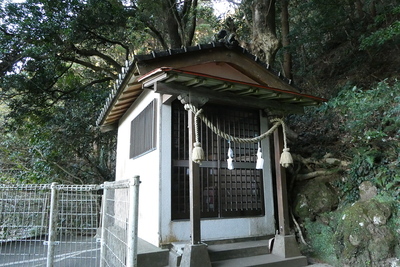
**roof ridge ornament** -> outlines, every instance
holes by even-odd
[[[239,46],[239,42],[236,39],[236,34],[232,32],[232,33],[224,29],[221,29],[214,37],[216,42],[219,42],[225,44],[226,47],[231,48],[237,47]]]

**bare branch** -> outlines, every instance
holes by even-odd
[[[76,63],[91,69],[95,71],[106,73],[111,77],[114,79],[118,78],[117,77],[117,75],[109,70],[108,69],[97,66],[86,61],[85,61],[71,57],[61,57],[63,60]]]
[[[109,40],[111,39],[106,38],[103,36],[101,36],[94,32],[89,29],[86,29],[87,31],[98,39],[104,42],[118,45],[125,49],[125,59],[127,60],[129,59],[129,55],[130,51],[129,47],[123,43],[119,41]]]
[[[149,31],[147,31],[150,35],[157,39],[165,50],[167,50],[169,48],[168,45],[165,40],[162,36],[160,32],[151,24],[147,22],[144,22],[147,27],[148,27]]]
[[[74,51],[80,55],[84,56],[88,56],[88,57],[92,56],[96,56],[104,60],[108,63],[112,65],[118,72],[121,70],[121,65],[111,57],[102,53],[95,49],[80,49],[73,45],[73,47]]]

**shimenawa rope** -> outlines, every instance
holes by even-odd
[[[203,150],[199,141],[199,136],[198,129],[197,118],[200,118],[205,124],[209,128],[216,134],[221,137],[231,142],[244,143],[254,143],[259,142],[264,139],[270,135],[282,124],[284,139],[284,147],[282,155],[281,153],[280,164],[286,168],[294,162],[287,146],[286,133],[286,128],[285,124],[283,120],[278,118],[272,119],[271,122],[275,124],[267,131],[259,136],[252,138],[241,138],[230,135],[222,131],[217,127],[202,114],[202,109],[199,110],[198,108],[191,104],[184,104],[184,109],[192,111],[195,116],[194,120],[195,132],[195,140],[194,147],[192,155],[192,160],[196,163],[200,164],[205,159]]]

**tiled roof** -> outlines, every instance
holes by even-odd
[[[213,43],[175,49],[171,49],[157,52],[154,51],[146,55],[135,55],[131,61],[127,61],[114,85],[114,87],[106,101],[97,120],[97,124],[103,126],[110,125],[118,121],[121,117],[142,92],[142,81],[147,77],[151,76],[152,72],[139,77],[137,76],[136,64],[176,55],[182,55],[192,53],[197,51],[206,50],[217,48],[228,48],[244,55],[261,66],[274,75],[283,82],[295,88],[290,80],[281,75],[281,73],[273,70],[269,65],[261,61],[255,56],[245,49],[237,45],[232,45],[225,42],[213,42]],[[237,93],[242,93],[246,95],[256,95],[264,97],[268,99],[280,98],[281,102],[292,103],[298,103],[303,106],[316,104],[325,101],[324,99],[286,90],[262,86],[254,84],[246,84],[231,80],[227,81],[218,77],[206,76],[201,77],[195,73],[190,73],[175,69],[162,70],[169,75],[175,75],[174,82],[184,82],[187,87],[191,85],[186,81],[199,78],[203,81],[203,85],[209,85],[210,88],[217,88],[226,86],[230,83],[229,87],[223,88],[219,91],[230,91],[225,88],[230,88]],[[165,79],[164,81],[172,81],[172,79]],[[178,73],[180,74],[178,79],[176,78]],[[300,91],[297,87],[294,91]]]

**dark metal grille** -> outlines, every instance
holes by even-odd
[[[157,119],[156,114],[156,100],[153,100],[138,116],[131,121],[131,126],[130,149],[130,158],[135,158],[155,149],[156,147],[156,123]]]
[[[256,156],[258,144],[246,144],[230,143],[234,153],[234,170],[227,170],[227,160],[228,142],[215,134],[202,123],[200,123],[200,140],[205,153],[206,159],[200,166],[202,217],[234,217],[264,215],[263,197],[262,170],[255,169]],[[172,121],[172,195],[172,219],[184,219],[189,218],[189,199],[188,142],[187,112],[180,103],[176,100],[173,104]],[[245,138],[253,137],[260,134],[259,112],[252,110],[239,110],[235,108],[207,105],[203,107],[204,113],[210,120],[222,130],[234,136]]]

